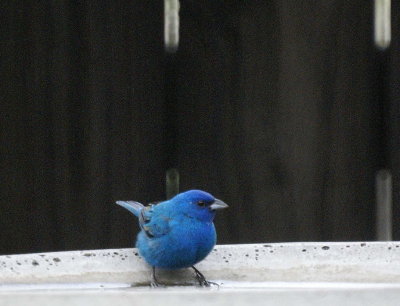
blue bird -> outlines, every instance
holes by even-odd
[[[156,288],[159,284],[156,277],[155,268],[170,269],[193,268],[195,272],[197,280],[201,286],[208,286],[211,284],[205,278],[203,274],[194,267],[194,265],[204,259],[210,252],[216,243],[216,231],[213,222],[216,211],[228,207],[228,205],[222,201],[215,198],[209,193],[199,190],[191,190],[179,194],[169,200],[156,204],[152,204],[145,206],[140,203],[132,201],[118,201],[115,203],[125,208],[138,217],[141,230],[137,237],[136,245],[140,254],[152,268],[152,277],[151,286]]]

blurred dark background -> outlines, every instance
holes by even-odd
[[[394,182],[394,220],[399,219],[400,137],[400,57],[399,52],[400,6],[398,1],[393,1],[392,45],[388,51],[378,51],[373,44],[373,1],[357,0],[293,1],[181,0],[181,36],[179,50],[174,56],[165,54],[163,43],[163,1],[120,0],[69,1],[65,0],[39,1],[1,1],[1,103],[0,254],[63,250],[132,247],[138,227],[135,219],[123,209],[113,204],[115,200],[126,199],[148,202],[165,199],[165,171],[173,166],[180,170],[182,190],[195,188],[207,190],[230,205],[230,209],[218,214],[216,221],[220,243],[237,243],[324,240],[371,240],[375,238],[375,173],[386,167],[392,171]],[[400,239],[400,226],[394,222],[394,239]]]

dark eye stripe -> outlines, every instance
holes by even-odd
[[[206,203],[204,201],[200,201],[196,204],[201,207],[207,206],[206,205]]]

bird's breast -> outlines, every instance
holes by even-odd
[[[170,231],[164,235],[158,237],[150,238],[141,232],[138,237],[137,246],[141,254],[151,266],[169,269],[176,269],[189,267],[197,263],[206,257],[212,249],[216,242],[216,232],[213,222],[204,222],[194,219],[183,218],[171,220],[169,224]]]
[[[187,224],[183,223],[178,227],[173,229],[175,233],[172,237],[175,237],[174,245],[180,245],[177,248],[179,255],[187,259],[188,263],[188,266],[191,266],[205,258],[212,249],[216,242],[216,235],[215,228],[213,223],[198,222],[191,222]]]

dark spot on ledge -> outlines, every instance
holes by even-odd
[[[118,255],[120,253],[116,252],[113,252],[113,254]]]
[[[85,253],[84,255],[83,253],[83,256],[90,257],[94,254],[89,253]]]
[[[306,249],[302,249],[302,252],[306,252]]]
[[[229,261],[227,260],[224,261],[227,263],[229,263]]]
[[[35,260],[33,260],[32,263],[33,266],[37,266],[40,264]]]
[[[247,257],[249,257],[249,254],[244,255]]]
[[[270,253],[273,253],[275,251],[271,250],[270,249]]]
[[[331,248],[328,246],[323,246],[322,249],[324,250],[328,250]]]
[[[257,249],[255,249],[255,252],[259,252],[259,250]]]
[[[265,247],[273,247],[270,245],[264,244],[266,245],[262,245]]]
[[[136,253],[133,254],[136,256],[140,255],[136,252]]]
[[[388,250],[391,250],[392,248],[393,247],[388,247]]]
[[[361,243],[360,246],[362,247],[366,246],[366,243]]]
[[[60,259],[56,257],[57,258],[53,258],[53,261],[56,262],[60,262],[61,260]]]

